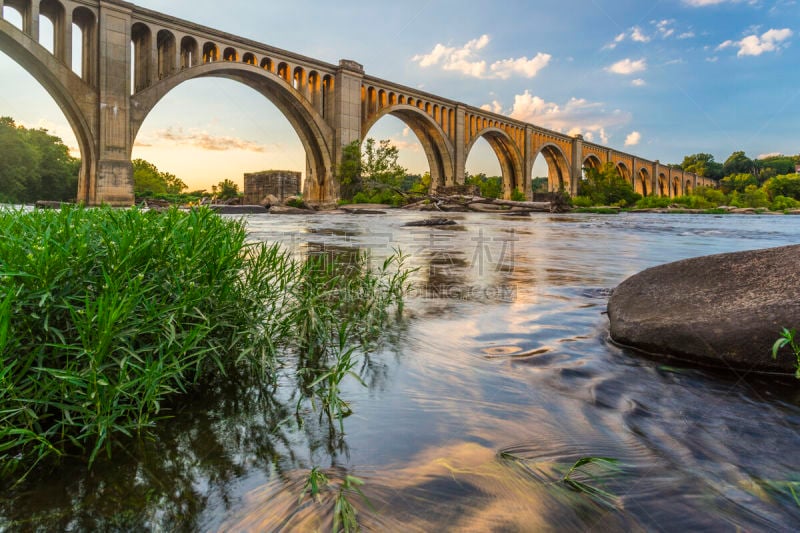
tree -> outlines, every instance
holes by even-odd
[[[342,161],[339,166],[337,173],[340,183],[340,194],[343,199],[352,200],[357,196],[362,200],[366,199],[383,202],[398,203],[402,200],[401,191],[408,171],[397,162],[399,151],[388,139],[377,142],[369,137],[364,143],[363,147],[356,141],[344,147]]]
[[[642,197],[633,190],[633,186],[622,177],[614,163],[606,163],[600,169],[592,168],[586,170],[586,179],[581,181],[579,195],[589,197],[594,205],[616,205],[625,206],[634,204]]]
[[[69,150],[58,137],[52,136],[44,129],[29,129],[16,125],[11,117],[0,117],[0,201],[15,202],[32,202],[38,200],[75,200],[80,161],[69,154]]]
[[[727,176],[720,181],[721,189],[727,194],[735,191],[740,193],[745,191],[747,187],[752,185],[757,186],[759,181],[752,174],[746,173],[742,173],[740,174],[734,174]]]
[[[238,184],[229,179],[225,179],[217,185],[212,186],[212,192],[221,200],[225,200],[238,197],[239,195],[239,191]]]
[[[795,199],[800,201],[800,175],[796,174],[786,174],[773,177],[765,182],[763,186],[770,198],[774,200],[777,196],[782,196]]]
[[[723,177],[723,165],[715,162],[712,154],[699,153],[685,157],[680,167],[684,171],[695,173],[699,176],[708,177],[714,179],[719,179]]]
[[[755,175],[758,171],[757,167],[753,160],[752,160],[746,156],[744,151],[738,151],[731,154],[723,165],[723,172],[724,176],[729,176],[733,174],[750,174]]]
[[[479,186],[480,195],[485,198],[501,198],[503,195],[503,183],[501,177],[488,177],[483,172],[476,175],[471,175],[467,174],[465,181],[466,184]]]
[[[134,180],[134,191],[137,196],[144,196],[170,194],[178,194],[187,188],[187,185],[173,174],[159,171],[155,165],[142,159],[136,159],[132,161],[134,172],[133,176]]]

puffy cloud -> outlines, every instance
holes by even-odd
[[[182,128],[175,129],[168,128],[154,132],[153,138],[137,139],[135,145],[139,147],[163,146],[165,142],[178,146],[189,146],[211,151],[229,151],[233,150],[255,152],[261,153],[267,151],[263,145],[234,137],[214,135],[205,131],[197,130],[186,131]]]
[[[647,70],[647,64],[645,59],[633,60],[626,58],[606,68],[607,71],[613,73],[623,75],[629,75],[637,72],[641,72]]]
[[[764,53],[778,51],[789,45],[788,39],[794,34],[791,29],[786,28],[782,29],[771,29],[759,36],[755,34],[746,36],[741,41],[726,40],[717,47],[717,51],[732,47],[739,47],[737,54],[738,57],[749,56],[758,56]]]
[[[534,58],[530,59],[526,57],[497,61],[491,65],[490,69],[495,77],[501,79],[508,79],[515,74],[528,78],[532,78],[536,76],[540,70],[547,66],[552,56],[548,54],[538,53]]]
[[[632,80],[631,84],[636,87],[641,87],[646,85],[646,81],[643,79],[639,78]]]
[[[631,39],[636,42],[646,43],[650,41],[651,39],[649,36],[645,35],[639,27],[633,27],[631,34]]]
[[[641,134],[637,131],[632,131],[626,138],[625,142],[625,146],[635,146],[639,144],[641,140]]]
[[[526,90],[524,93],[516,95],[511,109],[505,112],[501,103],[496,100],[490,104],[484,105],[483,109],[508,115],[513,118],[571,135],[582,134],[588,141],[598,141],[606,145],[609,140],[607,129],[620,126],[630,122],[630,115],[619,110],[608,111],[604,108],[602,103],[589,101],[585,99],[572,98],[563,106],[553,102],[548,102]]]
[[[449,47],[438,43],[429,54],[416,55],[411,59],[424,68],[435,66],[441,66],[444,70],[459,72],[465,75],[485,79],[508,79],[515,75],[530,78],[535,77],[539,71],[548,65],[552,56],[541,52],[532,58],[526,56],[495,61],[490,66],[486,60],[481,58],[478,52],[484,49],[490,43],[490,37],[484,34],[478,38],[471,40],[461,47]]]

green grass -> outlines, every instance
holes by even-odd
[[[340,397],[340,381],[353,374],[357,354],[379,337],[391,307],[400,311],[409,273],[399,252],[374,269],[363,253],[345,267],[324,256],[296,259],[276,245],[248,243],[244,225],[204,209],[160,213],[131,210],[68,208],[58,211],[0,211],[0,382],[0,479],[22,478],[40,462],[68,455],[85,458],[90,466],[101,452],[111,455],[115,442],[147,432],[182,396],[200,384],[228,374],[246,372],[269,381],[287,357],[300,357],[299,367],[312,377],[308,396],[320,398],[328,413],[342,420],[350,406]]]

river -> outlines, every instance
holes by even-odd
[[[358,477],[369,503],[351,494],[363,529],[378,531],[706,530],[795,531],[800,523],[800,386],[753,375],[723,374],[653,361],[610,344],[605,310],[610,290],[629,276],[654,265],[695,256],[800,243],[800,225],[795,217],[631,214],[609,215],[536,215],[521,218],[476,213],[447,215],[460,223],[456,227],[406,228],[402,224],[428,215],[393,211],[390,215],[292,216],[249,215],[247,221],[253,240],[281,241],[298,252],[369,249],[377,262],[399,246],[417,269],[403,320],[386,331],[386,341],[357,367],[367,387],[349,379],[344,392],[355,413],[344,420],[345,435],[334,434],[324,422],[294,425],[292,395],[250,390],[247,395],[211,395],[181,410],[157,429],[155,437],[100,463],[88,475],[83,465],[66,465],[35,480],[0,505],[0,529],[268,531],[329,530],[333,497],[297,503],[309,468],[320,465],[331,478]],[[597,467],[586,483],[603,489],[603,499],[569,489],[561,480],[565,469],[581,457],[607,457],[618,461],[614,470]]]

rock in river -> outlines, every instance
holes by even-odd
[[[800,328],[800,245],[707,256],[675,262],[648,269],[627,279],[614,290],[607,307],[614,342],[653,354],[726,369],[787,373],[794,373],[796,359],[787,347],[781,350],[776,361],[772,357],[771,348],[783,328]]]

